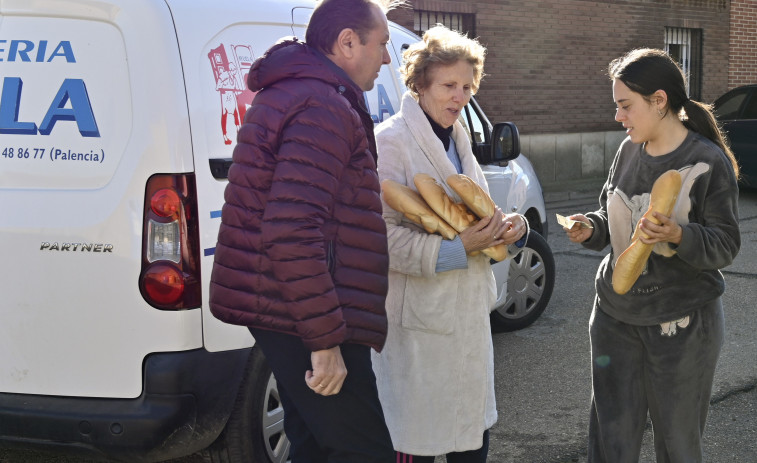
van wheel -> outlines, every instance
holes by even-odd
[[[499,283],[497,290],[497,299],[490,317],[492,330],[496,332],[504,332],[517,330],[527,327],[537,320],[546,308],[551,297],[554,285],[556,268],[552,251],[544,238],[537,231],[531,230],[526,243],[519,254],[509,261],[504,261],[496,264],[492,267],[498,282],[507,282],[506,286]],[[506,277],[502,272],[508,272]]]
[[[205,461],[212,463],[287,463],[290,444],[284,432],[283,422],[284,412],[279,397],[275,379],[260,349],[253,348],[248,359],[243,381],[240,387],[233,410],[224,430],[215,442],[202,453]]]

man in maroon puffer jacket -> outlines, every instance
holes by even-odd
[[[381,0],[323,0],[315,10],[306,33],[307,45],[292,38],[279,41],[251,66],[247,86],[258,92],[240,130],[229,173],[210,289],[210,308],[215,317],[227,323],[247,326],[266,357],[277,380],[285,417],[285,430],[292,444],[290,455],[291,461],[390,462],[395,457],[377,394],[369,349],[382,350],[387,328],[385,305],[388,265],[386,229],[382,214],[372,119],[365,106],[363,92],[372,88],[382,65],[391,62],[386,46],[389,39],[386,11],[390,4]]]

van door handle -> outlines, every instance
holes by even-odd
[[[219,179],[228,179],[228,172],[230,167],[232,163],[232,158],[212,158],[208,160],[211,172],[214,178]]]

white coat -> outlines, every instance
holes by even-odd
[[[437,273],[435,269],[442,236],[428,234],[383,202],[384,216],[387,226],[390,262],[389,287],[386,305],[389,327],[387,340],[382,353],[373,352],[373,362],[380,398],[395,449],[402,452],[417,455],[438,455],[481,448],[483,432],[497,421],[493,374],[493,353],[489,316],[496,294],[494,277],[487,256],[468,256],[468,268]],[[446,178],[457,173],[419,105],[409,92],[403,95],[400,112],[377,127],[378,169],[380,180],[391,179],[414,189],[413,178],[416,173],[427,173],[444,185],[448,194],[457,201],[462,201],[446,184]],[[472,152],[469,138],[460,122],[456,120],[452,133],[464,172],[488,192],[485,178]]]

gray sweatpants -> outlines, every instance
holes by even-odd
[[[724,319],[722,303],[719,299],[692,310],[687,327],[678,327],[674,335],[662,335],[661,325],[647,326],[636,326],[623,323],[604,313],[595,304],[590,323],[592,363],[592,399],[589,432],[589,463],[638,463],[648,412],[653,425],[655,449],[658,463],[691,463],[702,462],[702,449],[701,442],[707,416],[715,369],[724,337]]]

